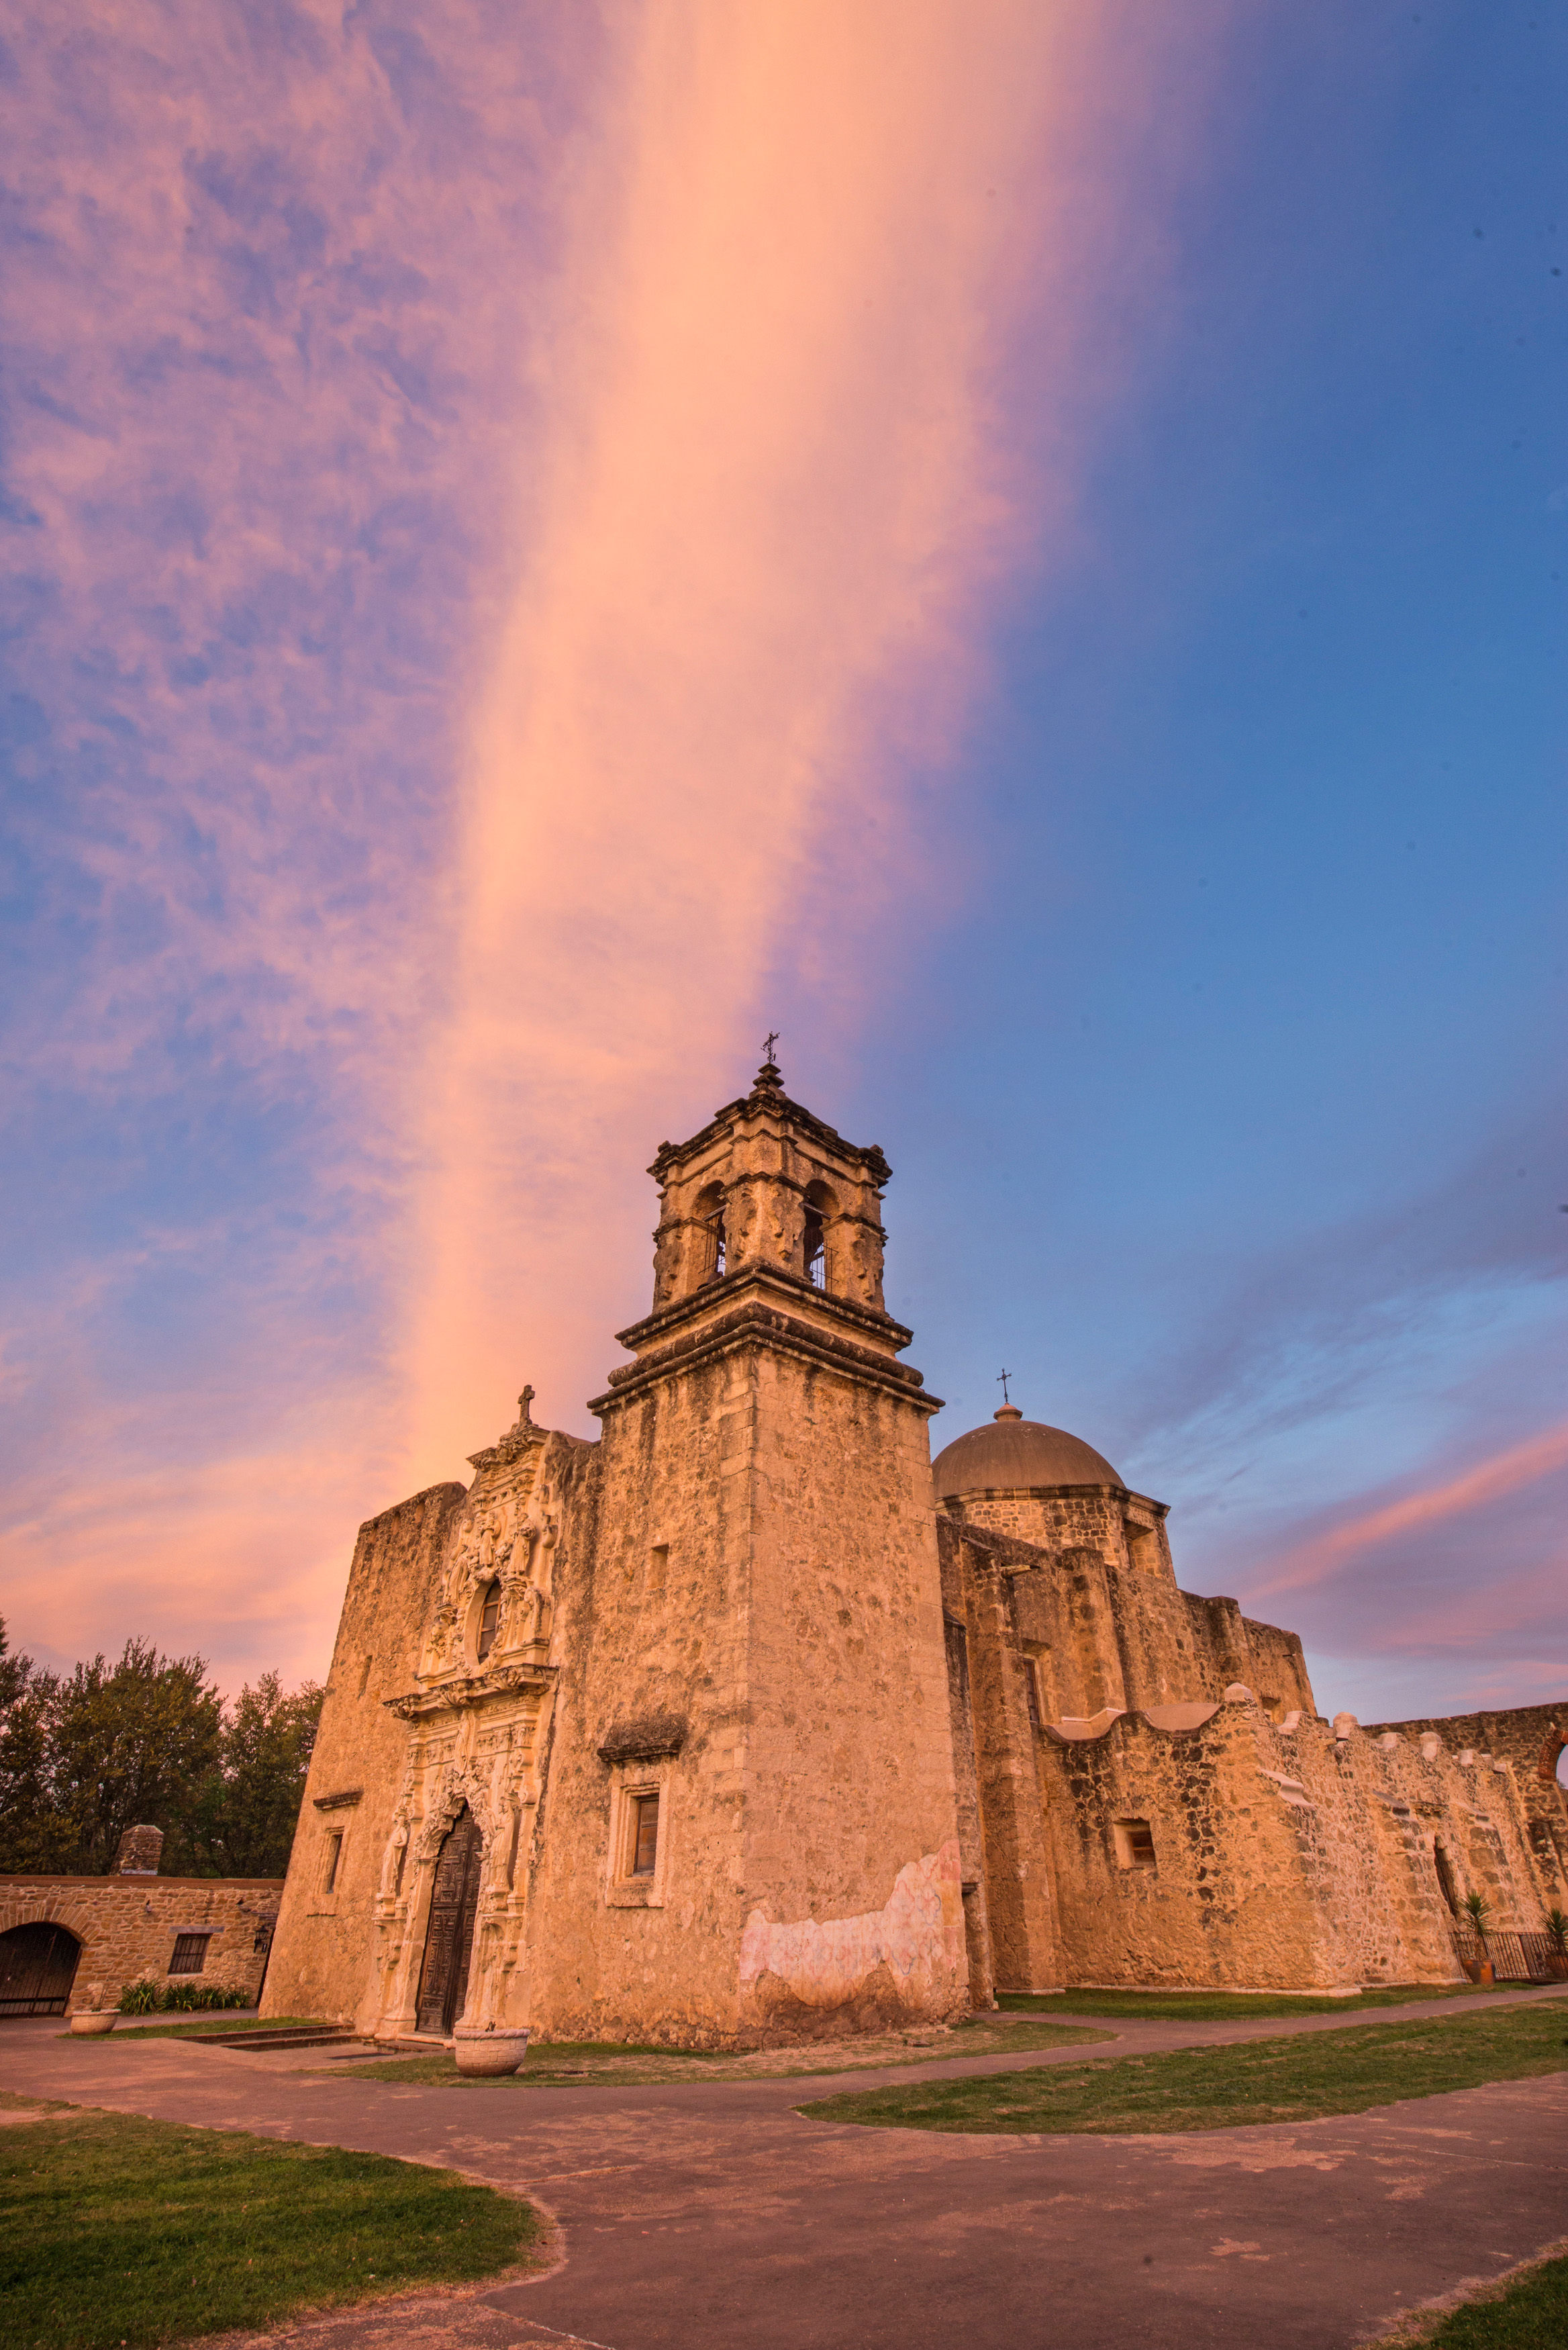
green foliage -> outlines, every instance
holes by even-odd
[[[285,1691],[275,1670],[244,1689],[226,1711],[222,1732],[220,1768],[206,1781],[196,1806],[192,1835],[201,1857],[201,1872],[236,1877],[280,1876],[286,1868],[325,1692],[308,1680],[296,1692]]]
[[[124,1985],[118,2002],[118,2012],[128,2015],[143,2015],[164,2012],[204,2012],[246,2007],[252,1996],[242,1987],[183,1979],[163,1983],[150,1976]]]
[[[146,1821],[165,1829],[163,1868],[168,1874],[192,1874],[191,1815],[194,1793],[219,1765],[223,1723],[221,1700],[200,1655],[171,1659],[140,1640],[131,1639],[112,1669],[100,1654],[61,1680],[50,1709],[49,1770],[54,1808],[71,1827],[75,1848],[69,1864],[74,1873],[108,1873],[125,1828]]]
[[[1551,1950],[1559,1955],[1568,1955],[1568,1912],[1555,1906],[1545,1914],[1544,1928]]]
[[[418,2284],[486,2277],[525,2256],[540,2228],[528,2206],[446,2171],[380,2157],[94,2112],[53,2113],[47,2120],[12,2122],[0,2136],[0,2203],[7,2211],[0,2254],[6,2340],[40,2350],[133,2350],[219,2331],[269,2327],[299,2309],[349,2304]]]
[[[252,1993],[243,1987],[190,1981],[175,1981],[167,1985],[161,2003],[163,2012],[206,2012],[246,2007],[251,2003]]]
[[[60,1853],[70,1845],[69,1831],[52,1810],[47,1763],[49,1713],[58,1686],[57,1678],[37,1667],[29,1657],[11,1655],[0,1618],[0,1871],[47,1873],[60,1867]]]
[[[1568,2016],[1561,2001],[1550,1999],[1513,2006],[1461,2004],[1452,2015],[1418,2023],[1365,2025],[1159,2054],[840,2095],[800,2108],[824,2120],[963,2133],[1099,2134],[1184,2132],[1301,2121],[1423,2097],[1490,2082],[1535,2077],[1564,2069]]]
[[[1462,1907],[1477,1937],[1483,1939],[1491,1920],[1491,1904],[1485,1894],[1476,1889],[1465,1897]]]
[[[1568,2338],[1568,2258],[1559,2256],[1532,2264],[1503,2285],[1487,2291],[1413,2331],[1408,2318],[1397,2334],[1388,2337],[1389,2349],[1423,2350],[1560,2350]]]
[[[313,1682],[286,1692],[275,1671],[265,1675],[225,1707],[201,1656],[172,1659],[133,1638],[112,1668],[100,1654],[65,1678],[41,1670],[29,1658],[10,1656],[0,1620],[0,1872],[108,1873],[125,1828],[146,1822],[164,1831],[161,1871],[171,1875],[270,1877],[285,1872],[323,1695]]]

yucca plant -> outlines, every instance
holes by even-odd
[[[1491,1921],[1491,1906],[1486,1895],[1480,1891],[1473,1891],[1465,1897],[1462,1906],[1473,1931],[1484,1947],[1488,1929]]]
[[[1553,1908],[1544,1915],[1544,1929],[1549,1946],[1554,1955],[1568,1956],[1568,1913],[1560,1908]]]

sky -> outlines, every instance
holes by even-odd
[[[1002,1399],[1083,1436],[1169,1509],[1179,1580],[1302,1630],[1321,1707],[1374,1720],[1557,1699],[1565,1692],[1563,608],[1568,559],[1563,16],[1540,5],[1148,9],[1127,0],[647,0],[640,4],[131,0],[62,12],[0,0],[0,701],[4,704],[3,1593],[13,1644],[56,1666],[140,1636],[209,1657],[222,1683],[325,1671],[356,1525],[494,1440],[529,1381],[537,1419],[577,1433],[650,1289],[651,1155],[745,1090],[771,1028],[792,1096],[890,1159],[888,1290],[951,1441]]]

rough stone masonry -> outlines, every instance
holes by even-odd
[[[1498,1718],[1484,1750],[1461,1724],[1387,1725],[1376,1736],[1317,1715],[1298,1638],[1177,1587],[1162,1503],[1130,1491],[1103,1455],[1010,1406],[930,1460],[927,1424],[940,1404],[899,1357],[913,1336],[883,1305],[882,1152],[853,1145],[787,1096],[770,1059],[747,1095],[652,1163],[660,1195],[651,1313],[619,1336],[630,1357],[594,1401],[597,1442],[536,1427],[525,1388],[515,1425],[472,1458],[473,1483],[432,1487],[360,1529],[266,1984],[266,2010],[337,2018],[386,2037],[527,2021],[539,2033],[729,2048],[945,2020],[1008,1990],[1109,1982],[1313,1990],[1461,1976],[1455,1935],[1467,1893],[1484,1891],[1497,1925],[1532,1933],[1567,1895],[1568,1817],[1555,1774],[1568,1706]]]

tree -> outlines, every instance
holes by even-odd
[[[11,1655],[4,1621],[0,1617],[0,1873],[52,1873],[64,1867],[72,1841],[68,1827],[56,1814],[51,1798],[48,1766],[50,1708],[58,1686],[57,1677],[37,1667],[30,1657]]]
[[[223,1704],[200,1655],[171,1659],[143,1641],[130,1639],[116,1667],[109,1669],[101,1654],[60,1682],[51,1700],[48,1769],[54,1807],[73,1847],[69,1866],[78,1874],[106,1873],[112,1867],[120,1835],[131,1825],[151,1822],[165,1831],[163,1867],[170,1874],[193,1873],[198,1857],[194,1833],[202,1789],[220,1767]]]
[[[286,1870],[324,1695],[321,1687],[308,1680],[296,1692],[285,1691],[275,1670],[244,1689],[225,1712],[218,1770],[205,1786],[197,1816],[196,1835],[205,1870],[228,1876],[278,1877]]]
[[[125,1828],[144,1822],[163,1830],[162,1870],[171,1875],[281,1876],[286,1865],[324,1692],[309,1680],[291,1693],[271,1671],[225,1707],[200,1655],[170,1659],[146,1641],[131,1639],[112,1669],[100,1654],[63,1679],[10,1653],[0,1619],[0,1872],[93,1874],[110,1871]]]

